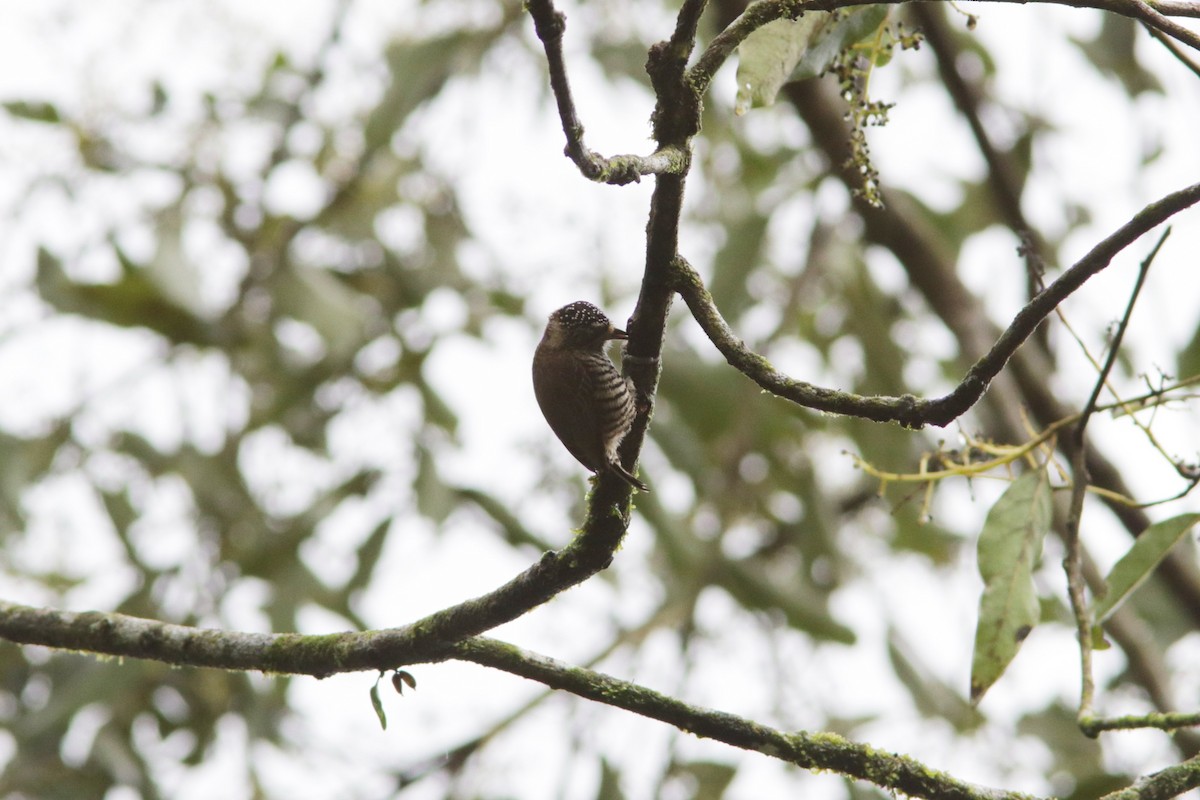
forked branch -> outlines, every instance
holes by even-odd
[[[549,77],[567,142],[565,152],[587,179],[597,182],[618,185],[639,182],[642,175],[680,173],[687,168],[687,154],[672,146],[663,147],[648,156],[624,155],[605,157],[589,149],[583,141],[584,128],[576,110],[566,70],[561,41],[565,30],[565,15],[555,9],[552,0],[529,0],[527,7],[534,22],[537,35],[542,42],[547,57]]]

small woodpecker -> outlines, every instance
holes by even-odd
[[[621,465],[617,453],[618,446],[631,428],[637,410],[631,385],[618,371],[605,352],[607,341],[628,339],[625,331],[615,328],[607,317],[594,305],[579,300],[552,313],[534,356],[532,373],[536,398],[546,420],[561,442],[576,459],[595,474],[608,470],[642,493],[650,490]]]

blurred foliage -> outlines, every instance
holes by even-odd
[[[395,39],[375,59],[384,87],[368,107],[336,119],[314,111],[329,68],[345,57],[336,28],[352,4],[342,5],[327,42],[306,68],[280,53],[228,94],[207,97],[184,146],[164,158],[140,147],[132,131],[191,99],[155,80],[146,110],[89,116],[36,97],[4,102],[5,124],[66,132],[76,151],[69,167],[44,166],[29,187],[55,184],[83,206],[101,178],[170,176],[171,197],[110,230],[91,231],[74,248],[39,241],[30,283],[46,319],[70,319],[153,344],[147,369],[170,373],[211,357],[227,375],[229,403],[216,436],[200,436],[185,419],[174,437],[155,436],[131,423],[98,431],[83,405],[46,416],[39,430],[0,430],[0,555],[6,573],[34,585],[47,604],[62,603],[86,575],[23,567],[22,552],[39,529],[28,498],[63,478],[82,480],[104,521],[87,535],[113,541],[131,588],[111,605],[118,612],[194,625],[239,627],[223,600],[240,588],[260,587],[263,623],[272,631],[298,630],[305,610],[316,606],[354,628],[368,627],[357,608],[401,511],[439,527],[466,509],[482,515],[496,538],[517,549],[549,547],[506,497],[447,480],[438,459],[462,440],[462,413],[431,384],[426,365],[452,335],[482,339],[488,323],[504,318],[534,330],[522,297],[497,270],[487,279],[462,267],[463,247],[477,243],[456,186],[427,164],[405,135],[424,107],[519,51],[541,63],[518,4],[479,2],[482,20]],[[711,635],[692,616],[705,590],[726,597],[771,646],[795,636],[819,649],[860,641],[833,599],[844,587],[880,575],[877,559],[916,560],[929,570],[960,570],[971,543],[959,526],[921,519],[921,494],[877,497],[875,485],[830,463],[841,448],[875,463],[911,467],[935,441],[909,431],[804,412],[762,394],[687,336],[682,320],[668,339],[651,446],[696,499],[683,511],[652,494],[637,498],[639,517],[653,532],[655,588],[674,612],[653,623],[681,630],[680,648]],[[802,135],[746,136],[726,101],[707,104],[690,225],[715,235],[708,285],[729,321],[751,345],[804,379],[865,393],[925,393],[957,381],[965,365],[957,354],[931,357],[912,347],[902,332],[943,325],[912,289],[881,284],[852,208],[813,199],[829,186],[829,166]],[[289,680],[52,656],[0,646],[0,713],[13,753],[0,777],[0,797],[86,798],[122,785],[145,799],[166,795],[139,731],[186,743],[173,757],[187,765],[208,757],[223,717],[240,717],[251,740],[288,748]],[[908,645],[895,627],[902,609],[879,621],[894,682],[908,694],[915,713],[970,737],[983,718]],[[1092,796],[1124,779],[1105,770],[1097,744],[1079,737],[1070,710],[1055,705],[1023,715],[1019,731],[1042,740],[1079,797]],[[396,427],[405,432],[402,464],[347,460],[331,447],[332,431],[350,408],[387,400],[414,411]],[[361,522],[354,568],[334,586],[315,573],[304,555],[326,520],[368,498],[389,511]],[[1132,21],[1108,16],[1097,38],[1076,45],[1133,95],[1159,88],[1137,57]],[[997,221],[984,177],[961,181],[959,201],[938,211],[921,206],[951,252]],[[610,26],[598,41],[572,28],[573,47],[590,47],[609,78],[644,85],[645,44],[636,30]],[[718,800],[736,785],[738,763],[679,758],[663,768],[659,783],[681,796]],[[312,214],[288,215],[266,203],[264,185],[299,164],[319,180],[325,200]],[[186,557],[164,557],[146,542],[159,494],[183,495]],[[323,477],[305,492],[290,485],[285,465],[253,466],[251,454],[264,437]],[[222,137],[234,128],[265,131],[270,145],[251,169],[221,158]],[[1037,136],[1050,127],[1032,114],[1014,113],[1011,148],[1023,187]],[[426,302],[437,291],[453,292],[467,311],[452,332],[437,332],[422,320]],[[1144,597],[1161,599],[1163,648],[1190,629],[1188,614],[1152,580]],[[588,752],[599,773],[596,798],[625,798],[623,765],[601,752]],[[876,720],[813,707],[804,721],[855,736]],[[216,299],[202,290],[214,261],[235,263],[236,290]],[[981,42],[963,34],[959,45],[990,81],[995,63]],[[380,241],[381,219],[400,214],[413,231],[403,245]],[[96,729],[88,745],[66,753],[63,739],[80,725]],[[127,246],[125,226],[153,231],[154,248]],[[1182,372],[1197,372],[1200,333],[1179,357]],[[109,278],[94,281],[80,265],[98,261],[115,266]],[[638,8],[593,3],[590,14],[634,14]],[[795,114],[778,105],[769,112],[786,131]],[[547,465],[539,482],[550,491],[563,483]],[[867,786],[847,785],[847,796],[879,797]],[[403,787],[405,770],[383,768]]]

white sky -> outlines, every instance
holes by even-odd
[[[1045,752],[1030,739],[1011,744],[1008,729],[1021,710],[1075,693],[1074,654],[1065,636],[1039,630],[983,706],[993,723],[972,740],[915,717],[898,687],[881,678],[887,623],[899,624],[927,667],[953,686],[966,685],[979,581],[971,563],[933,583],[923,562],[889,558],[869,531],[847,531],[881,556],[875,568],[837,594],[834,612],[863,635],[856,647],[815,647],[800,636],[786,638],[773,662],[756,631],[729,633],[740,613],[718,592],[703,597],[700,618],[720,642],[698,656],[682,683],[668,637],[605,662],[606,671],[788,728],[818,723],[811,709],[881,715],[869,743],[914,754],[969,780],[1044,793]],[[454,85],[420,114],[421,155],[430,166],[453,177],[480,245],[538,312],[547,312],[587,290],[598,297],[592,275],[603,272],[616,319],[630,313],[640,271],[650,183],[617,189],[588,184],[561,155],[561,129],[546,100],[542,67],[515,50],[504,57],[503,73]],[[222,365],[198,357],[167,375],[138,368],[156,353],[156,343],[71,322],[28,324],[42,313],[22,288],[32,273],[33,245],[44,240],[68,251],[114,219],[131,219],[139,204],[125,185],[96,185],[84,199],[104,209],[79,216],[80,205],[39,195],[33,209],[15,188],[69,150],[40,130],[0,122],[0,374],[0,425],[26,431],[88,394],[112,392],[112,402],[94,402],[80,427],[84,434],[133,421],[153,436],[218,437],[239,408]],[[308,59],[327,31],[331,2],[176,3],[0,0],[0,98],[49,98],[87,119],[103,121],[113,108],[141,108],[150,76],[170,87],[175,117],[163,135],[140,134],[151,151],[171,152],[208,88],[252,85],[272,47]],[[1200,84],[1147,40],[1141,41],[1169,93],[1128,105],[1062,38],[1093,35],[1099,18],[1076,9],[972,4],[981,38],[998,58],[998,93],[1015,106],[1036,106],[1060,131],[1040,147],[1025,210],[1051,232],[1061,227],[1064,198],[1092,205],[1096,219],[1071,237],[1078,255],[1148,202],[1200,178]],[[228,782],[248,757],[260,762],[274,792],[296,798],[387,796],[372,764],[406,764],[459,741],[540,691],[531,684],[466,664],[420,668],[421,690],[401,700],[385,698],[392,725],[381,734],[366,699],[372,675],[295,682],[292,695],[299,714],[287,730],[299,753],[246,752],[246,734],[238,720],[227,720],[213,757],[194,771],[171,767],[172,742],[159,743],[168,795],[181,798],[238,795]],[[571,737],[602,742],[630,771],[630,789],[651,784],[667,750],[741,764],[731,796],[842,797],[840,778],[801,775],[772,761],[674,734],[659,724],[557,696],[477,761],[480,787],[513,786],[522,798],[587,797],[594,790],[595,765],[568,762]],[[533,459],[551,451],[570,470],[570,457],[549,447],[527,384],[504,377],[524,372],[538,332],[509,321],[492,326],[488,345],[467,338],[440,349],[429,375],[461,415],[464,448],[441,465],[447,476],[518,499],[547,539],[563,543],[572,524],[570,498],[535,496]],[[526,566],[528,555],[478,536],[478,522],[467,517],[440,533],[413,517],[385,555],[393,585],[371,587],[361,611],[379,625],[398,624],[492,587]],[[872,151],[886,182],[918,193],[934,205],[954,203],[957,178],[981,169],[964,129],[941,94],[905,90],[900,76],[932,70],[928,49],[899,56],[872,80],[875,95],[900,101],[887,128],[871,132]],[[497,634],[562,659],[586,660],[607,637],[615,621],[636,624],[658,601],[640,588],[654,584],[645,527],[636,522],[619,559],[616,585],[594,580]],[[1200,318],[1198,212],[1180,215],[1137,312],[1128,348],[1141,369],[1165,366]],[[39,549],[24,553],[25,563],[96,575],[71,597],[75,608],[103,607],[129,588],[119,553],[99,530],[77,547],[91,513],[85,503],[63,503],[82,488],[64,480],[30,494],[30,508],[42,517]],[[340,56],[334,78],[349,89],[321,96],[318,112],[333,118],[370,103],[379,86],[363,68],[383,42],[417,20],[437,26],[439,10],[379,0],[358,3],[345,38],[362,57]],[[569,63],[590,146],[605,153],[647,151],[650,101],[635,85],[612,86],[595,66],[575,55]],[[347,453],[396,464],[416,408],[400,399],[351,411],[332,439]],[[964,252],[964,279],[985,297],[994,319],[1004,323],[1019,305],[1021,288],[996,284],[1016,257],[1006,236],[992,230],[977,235]],[[1146,240],[1067,305],[1071,321],[1099,353],[1105,327],[1121,310]],[[350,566],[347,531],[366,531],[377,515],[403,510],[410,490],[397,479],[393,508],[348,509],[320,532],[307,555],[314,568],[334,581]],[[244,458],[280,504],[304,502],[284,494],[314,470],[284,443],[264,439]],[[158,484],[144,545],[153,558],[177,559],[193,539],[179,523],[179,488]],[[1165,764],[1157,734],[1128,734],[1117,748],[1143,772]],[[254,585],[221,600],[221,611],[246,629],[264,629]],[[983,485],[971,506],[965,493],[945,492],[938,519],[978,519],[984,499],[999,490]],[[1200,449],[1192,413],[1165,415],[1163,435],[1186,455]],[[265,190],[303,210],[305,175],[277,175]],[[774,719],[775,687],[728,676],[769,674],[781,665],[788,718]],[[253,168],[256,132],[239,131],[221,158]],[[582,52],[574,37],[590,36],[591,10],[568,5],[568,53]],[[426,324],[450,326],[462,309],[444,293],[428,303]],[[749,135],[777,136],[778,117],[768,109],[740,120]],[[1161,496],[1164,470],[1153,463],[1130,477],[1149,496]],[[0,596],[39,601],[34,587],[9,574],[0,578]],[[203,278],[211,297],[219,298],[239,269],[233,262]],[[484,408],[458,377],[468,369],[497,390]],[[1075,399],[1091,374],[1082,362],[1065,369],[1064,394]],[[732,65],[716,81],[711,107],[733,107]],[[691,228],[682,245],[701,267],[713,243]],[[1166,155],[1146,167],[1127,157],[1160,136]],[[1124,539],[1098,526],[1101,557],[1114,560]],[[85,753],[93,718],[80,721],[65,748]],[[663,476],[663,503],[678,508],[693,498]],[[338,630],[345,623],[314,612],[308,630]],[[564,233],[561,239],[529,237],[529,220]],[[404,797],[438,797],[444,788],[435,780]],[[1011,748],[1007,769],[994,767],[997,741]],[[1109,431],[1119,453],[1137,438]],[[1200,645],[1192,640],[1170,657],[1185,661]],[[664,461],[650,449],[647,469],[665,472]],[[670,30],[665,22],[644,32],[647,43]],[[190,403],[171,402],[183,381]],[[147,181],[143,196],[170,189]],[[83,265],[100,276],[112,265]]]

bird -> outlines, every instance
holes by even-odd
[[[532,373],[535,396],[546,421],[567,450],[583,465],[595,474],[608,471],[641,492],[649,492],[648,487],[621,465],[617,453],[618,446],[631,428],[636,412],[634,393],[630,382],[622,376],[604,350],[609,341],[628,339],[626,332],[615,327],[600,309],[587,301],[576,301],[552,313],[534,355]]]

